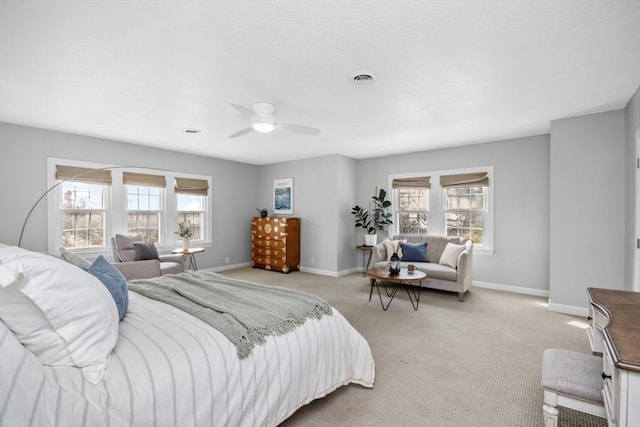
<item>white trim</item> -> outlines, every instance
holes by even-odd
[[[573,306],[551,303],[549,301],[548,306],[549,311],[561,313],[571,315],[583,317],[587,318],[589,314],[589,310],[588,308]]]
[[[207,270],[215,272],[219,272],[224,271],[248,267],[252,266],[250,262],[245,262],[243,263],[233,264],[220,266],[211,268],[201,269],[203,270]]]
[[[549,297],[549,291],[531,288],[527,288],[515,286],[498,284],[487,282],[477,281],[473,281],[472,284],[476,287],[502,291],[514,293],[530,295],[544,297]]]
[[[320,275],[334,277],[339,277],[339,273],[335,271],[324,270],[312,268],[304,267],[300,266],[300,271],[302,272]]]

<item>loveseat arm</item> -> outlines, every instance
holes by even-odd
[[[458,262],[457,266],[458,272],[457,282],[463,286],[464,292],[470,288],[472,283],[472,275],[473,267],[472,269],[473,255],[473,244],[471,240],[467,240],[465,244],[465,248],[458,257]]]
[[[160,261],[156,259],[152,259],[150,260],[133,261],[123,262],[117,262],[113,264],[123,275],[127,281],[138,279],[146,279],[161,276]]]

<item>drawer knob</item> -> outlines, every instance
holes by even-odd
[[[603,380],[610,379],[611,379],[611,376],[610,375],[606,375],[605,372],[604,373],[603,371],[601,376]]]
[[[588,316],[587,319],[589,321],[593,320],[593,317],[592,316]]]

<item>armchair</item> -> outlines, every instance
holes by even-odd
[[[184,258],[181,254],[175,255],[171,254],[163,255],[159,255],[159,259],[141,260],[135,261],[135,253],[134,242],[143,242],[142,236],[136,235],[130,235],[116,234],[111,240],[114,261],[114,265],[124,276],[128,280],[140,279],[156,277],[165,274],[176,274],[184,272]]]

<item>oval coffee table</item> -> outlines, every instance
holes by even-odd
[[[401,268],[399,274],[391,275],[387,266],[368,269],[365,274],[370,278],[371,286],[369,301],[370,302],[374,286],[376,287],[380,300],[383,311],[387,310],[401,285],[417,285],[417,294],[414,286],[405,286],[408,295],[414,310],[418,310],[420,295],[422,287],[422,281],[426,278],[426,274],[416,269],[413,273],[409,274],[406,268]],[[385,307],[380,290],[381,285],[389,299]],[[388,290],[385,281],[395,285],[391,291]]]

